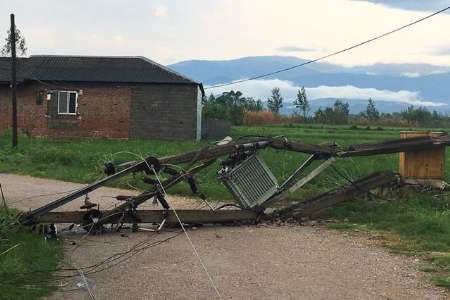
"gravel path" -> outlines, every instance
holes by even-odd
[[[321,227],[295,226],[244,226],[240,227],[209,227],[189,230],[189,234],[197,248],[224,299],[450,299],[446,291],[429,284],[425,274],[418,271],[422,262],[403,256],[393,255],[377,245],[377,238],[329,230]],[[111,269],[87,276],[97,299],[215,299],[215,293],[184,235],[179,235],[169,241],[143,251]],[[126,251],[140,241],[157,241],[173,236],[173,231],[156,234],[149,232],[128,233],[123,234],[108,234],[85,237],[81,234],[65,235],[64,240],[66,256],[79,266],[87,266],[98,262],[120,251]],[[25,209],[37,207],[55,198],[55,196],[22,200],[33,195],[54,193],[80,187],[78,184],[6,174],[0,174],[0,180],[9,204],[18,208]],[[49,299],[90,299],[86,290],[63,291],[73,289],[80,278],[57,282],[64,286]],[[91,201],[100,202],[103,209],[115,204],[113,199],[104,197],[119,194],[129,194],[133,192],[109,188],[102,188],[90,194]],[[196,207],[197,203],[181,197],[170,197],[169,201],[179,208]],[[60,209],[77,209],[82,201],[78,201]]]

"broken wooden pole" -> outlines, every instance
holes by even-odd
[[[447,134],[443,136],[411,139],[396,140],[373,144],[355,145],[338,152],[335,145],[320,145],[308,144],[296,141],[290,141],[285,138],[260,137],[239,142],[232,142],[228,144],[211,147],[176,155],[168,156],[160,158],[149,157],[139,162],[132,162],[122,165],[124,169],[114,173],[115,170],[108,176],[56,200],[44,206],[24,214],[19,221],[23,224],[28,225],[33,224],[35,219],[59,207],[91,192],[113,180],[134,172],[146,171],[151,166],[155,168],[167,165],[187,164],[192,164],[196,162],[205,162],[210,161],[224,155],[235,153],[241,151],[254,152],[259,149],[270,148],[297,152],[301,153],[312,154],[322,159],[326,159],[332,157],[341,157],[362,156],[394,153],[436,148],[450,145],[450,138]],[[141,199],[144,201],[148,199]]]
[[[176,211],[181,221],[187,224],[210,224],[219,223],[221,224],[237,222],[255,222],[258,216],[256,212],[248,210],[229,209],[219,210],[214,210],[177,209]],[[133,223],[139,220],[139,223],[161,223],[167,213],[167,218],[166,223],[171,224],[179,224],[178,220],[172,210],[167,211],[161,210],[138,210],[134,212],[135,216],[125,213],[123,214],[111,211],[102,211],[102,215],[109,216],[107,222],[101,222],[104,223],[116,223],[120,222],[127,223]],[[82,224],[86,211],[68,211],[66,212],[49,212],[44,215],[38,217],[36,223],[71,223]]]
[[[353,145],[344,150],[337,152],[337,156],[340,157],[368,156],[382,154],[387,154],[404,152],[415,151],[426,149],[441,148],[441,147],[450,145],[450,137],[447,135],[436,137],[420,137],[403,139],[399,139],[375,143]]]
[[[316,168],[307,175],[300,179],[287,189],[281,189],[283,192],[276,194],[270,199],[263,203],[262,207],[266,208],[271,206],[274,203],[282,200],[288,198],[290,194],[295,192],[313,179],[319,175],[326,169],[333,164],[337,160],[333,156],[326,160]]]
[[[350,199],[358,195],[364,194],[375,188],[392,185],[396,184],[400,182],[400,177],[397,173],[389,172],[376,172],[343,187],[330,191],[324,193],[313,198],[276,211],[267,216],[270,218],[275,218],[279,217],[285,219],[292,217],[296,219],[300,219],[317,215],[318,213],[335,205]]]

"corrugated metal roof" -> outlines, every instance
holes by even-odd
[[[117,57],[73,56],[48,56],[40,55],[27,58],[20,58],[17,67],[17,75],[18,81],[30,80],[53,81],[99,82],[143,83],[199,84],[198,83],[182,75],[144,57]],[[10,58],[0,58],[0,82],[9,82],[11,74],[10,67]]]

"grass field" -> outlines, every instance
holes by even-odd
[[[39,299],[54,290],[54,284],[52,281],[52,275],[50,271],[56,268],[62,255],[62,246],[58,241],[52,240],[45,240],[40,236],[31,233],[25,229],[18,227],[17,225],[13,227],[9,226],[14,220],[16,212],[9,210],[8,212],[2,208],[0,208],[0,294],[0,299]],[[10,274],[16,274],[14,277]]]
[[[142,156],[152,155],[159,156],[178,153],[194,149],[198,149],[205,146],[206,142],[201,143],[172,141],[124,140],[93,140],[89,139],[67,140],[35,139],[21,137],[18,151],[8,148],[9,138],[6,134],[0,137],[0,172],[8,172],[84,183],[91,182],[102,176],[102,166],[104,162],[109,161],[123,162],[138,159]],[[398,138],[400,129],[368,130],[364,128],[353,129],[349,126],[269,126],[265,127],[235,127],[230,134],[234,137],[249,135],[267,135],[274,136],[283,135],[291,139],[301,140],[308,143],[317,143],[333,140],[342,145]],[[339,161],[337,167],[351,177],[355,178],[373,171],[386,169],[397,170],[397,154],[367,158],[356,158]],[[287,176],[305,157],[305,155],[273,150],[263,150],[262,155],[276,176],[281,180]],[[203,191],[212,199],[231,199],[225,188],[216,180],[217,167],[212,167],[199,174],[199,179]],[[313,182],[306,192],[326,189],[342,182],[332,171],[325,173],[320,180]],[[142,188],[138,180],[129,177],[114,184],[123,187],[136,186]],[[175,186],[171,193],[188,193],[187,186]]]
[[[433,273],[435,284],[450,287],[450,233],[449,196],[432,197],[435,193],[429,193],[411,193],[401,199],[366,202],[349,202],[332,210],[329,216],[337,220],[332,227],[349,229],[354,228],[381,231],[394,242],[389,244],[391,249],[424,256],[431,264],[425,269]],[[101,178],[103,163],[109,161],[122,162],[139,159],[143,156],[151,155],[160,156],[179,153],[207,146],[207,142],[156,141],[138,140],[94,140],[88,139],[54,140],[21,136],[18,150],[12,150],[9,146],[9,136],[5,134],[0,137],[0,172],[8,172],[85,183]],[[234,127],[231,133],[232,137],[261,135],[272,136],[283,136],[293,140],[300,140],[307,143],[320,143],[333,140],[341,146],[399,138],[399,132],[410,128],[374,128],[343,126],[307,125],[279,125],[260,127]],[[355,179],[375,171],[398,169],[398,154],[338,160],[335,167],[348,178]],[[301,154],[268,149],[261,151],[261,155],[280,181],[288,176],[306,156]],[[347,182],[334,169],[328,169],[298,193],[291,195],[293,200],[300,200],[338,186]],[[217,163],[198,175],[201,190],[212,199],[228,200],[232,197],[217,179]],[[137,177],[131,176],[114,183],[115,186],[141,189],[145,188]],[[178,194],[190,194],[187,185],[178,185],[169,192]],[[446,180],[450,182],[450,157],[446,155],[447,165]]]

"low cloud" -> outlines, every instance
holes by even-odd
[[[153,9],[153,16],[158,17],[165,17],[167,13],[167,7],[163,5],[161,5],[157,6],[157,7]]]
[[[450,47],[443,47],[445,48],[440,48],[433,51],[432,50],[432,54],[441,56],[445,56],[450,55]]]
[[[113,38],[115,42],[116,42],[120,43],[124,41],[124,37],[121,35],[115,35]]]
[[[283,52],[305,52],[314,51],[317,49],[303,47],[295,46],[283,46],[285,47],[276,48],[275,50]]]
[[[380,101],[402,103],[418,106],[435,107],[446,106],[446,103],[429,101],[422,98],[418,91],[399,90],[401,91],[381,90],[370,88],[360,88],[350,85],[343,86],[319,86],[306,88],[307,95],[311,101],[322,99],[331,99],[362,100],[371,98],[375,101]],[[276,87],[280,88],[282,94],[286,102],[291,102],[295,99],[297,92],[300,87],[289,81],[274,79],[269,80],[254,80],[241,83],[233,87],[227,86],[210,90],[217,95],[232,89],[241,91],[244,95],[264,100],[269,97],[273,88]]]
[[[448,6],[448,0],[425,0],[421,1],[415,0],[352,0],[355,1],[359,1],[370,2],[375,4],[379,4],[395,8],[405,9],[405,10],[428,11],[442,9]]]
[[[406,77],[413,78],[420,77],[421,75],[420,73],[416,72],[404,72],[400,74],[401,76]]]

